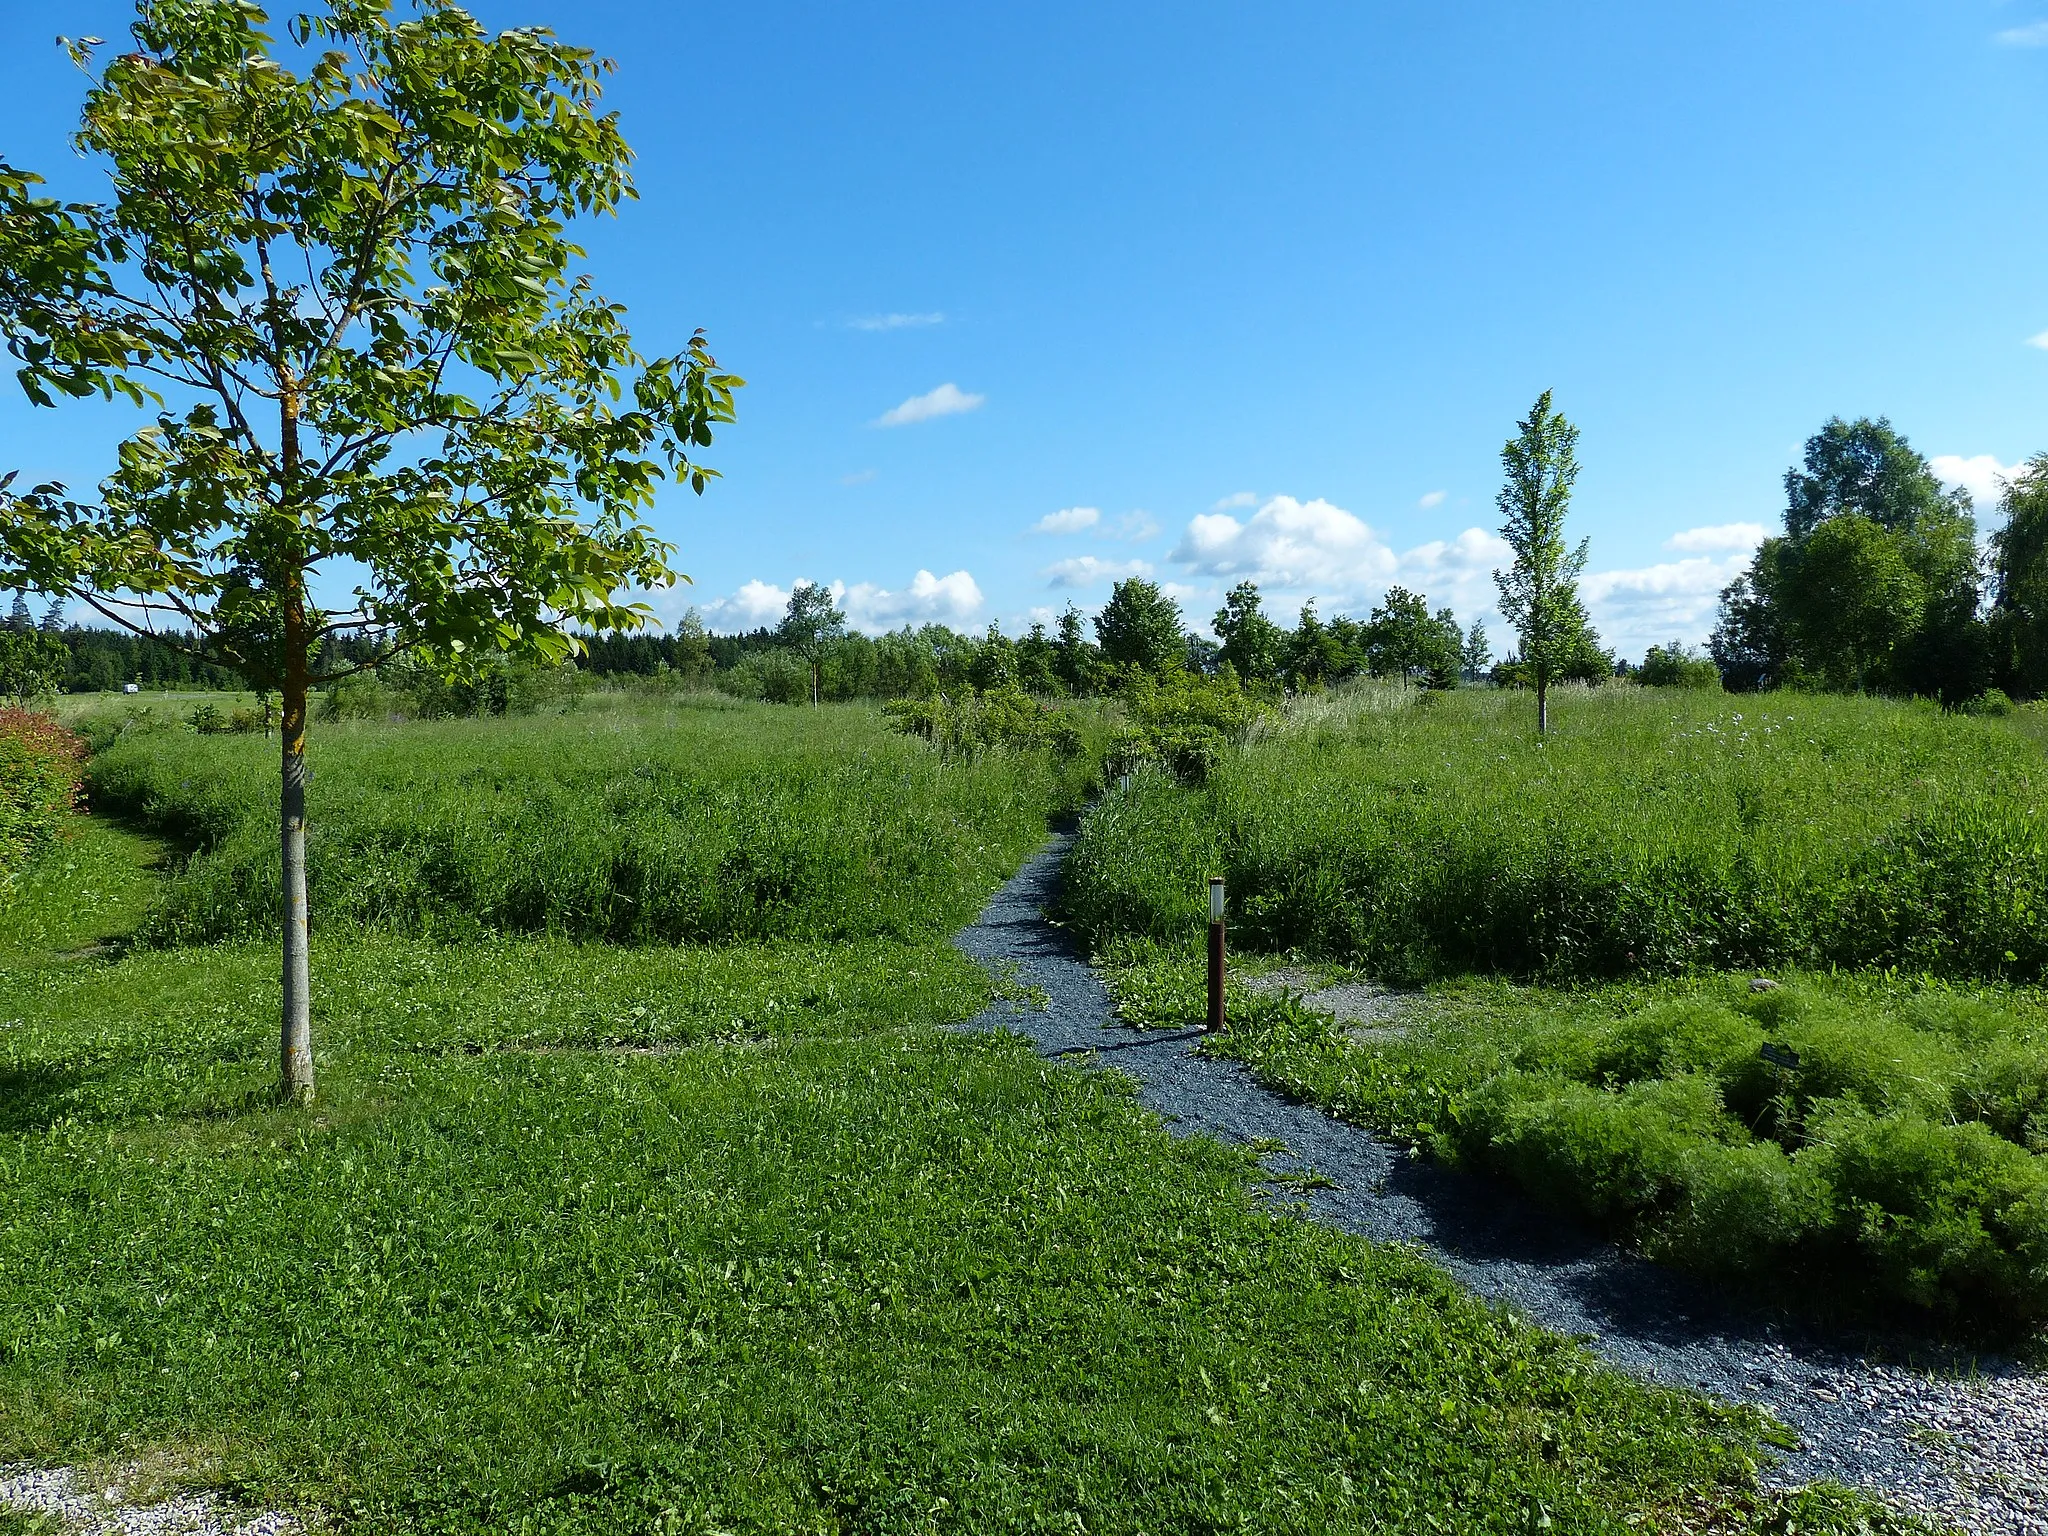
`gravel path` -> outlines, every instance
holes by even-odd
[[[236,1509],[207,1494],[181,1495],[153,1503],[127,1503],[121,1487],[83,1488],[71,1468],[0,1467],[0,1506],[58,1517],[69,1536],[301,1536],[302,1528],[297,1520],[277,1513],[253,1513]]]
[[[1314,1217],[1375,1240],[1418,1243],[1471,1289],[1553,1329],[1583,1336],[1612,1363],[1638,1376],[1763,1406],[1796,1430],[1802,1442],[1777,1473],[1788,1484],[1830,1478],[1876,1491],[1900,1505],[1985,1536],[2048,1536],[2048,1379],[1999,1361],[1976,1361],[1974,1371],[1939,1375],[1879,1363],[1792,1326],[1732,1310],[1683,1276],[1634,1258],[1534,1208],[1502,1186],[1413,1158],[1362,1131],[1264,1089],[1238,1064],[1195,1054],[1197,1033],[1134,1031],[1116,1023],[1104,986],[1063,934],[1044,919],[1071,836],[1062,833],[1029,862],[955,941],[966,954],[1045,994],[1043,1010],[1001,1002],[964,1027],[1013,1030],[1035,1040],[1043,1055],[1111,1063],[1141,1082],[1141,1098],[1183,1134],[1204,1134],[1238,1142],[1277,1138],[1289,1151],[1265,1160],[1276,1174],[1310,1168],[1336,1185],[1304,1196]]]

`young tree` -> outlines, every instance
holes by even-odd
[[[1133,667],[1156,677],[1185,668],[1186,652],[1179,606],[1153,582],[1134,576],[1117,583],[1094,624],[1103,657],[1112,665]]]
[[[846,615],[837,607],[832,591],[819,582],[799,581],[794,584],[784,617],[777,631],[778,642],[805,660],[810,672],[812,706],[818,706],[820,668],[825,655],[846,633]]]
[[[1426,670],[1437,650],[1439,638],[1423,597],[1394,585],[1371,614],[1366,630],[1366,644],[1371,669],[1377,676],[1398,673],[1404,688],[1413,672]]]
[[[1502,614],[1520,636],[1520,658],[1536,691],[1538,734],[1548,732],[1547,693],[1550,682],[1561,674],[1587,622],[1575,585],[1587,559],[1587,541],[1573,548],[1565,543],[1564,524],[1578,467],[1574,454],[1579,430],[1553,409],[1552,393],[1546,390],[1501,453],[1507,481],[1496,502],[1505,520],[1500,532],[1516,557],[1511,570],[1495,572]]]
[[[1460,650],[1460,664],[1466,675],[1475,679],[1484,675],[1491,665],[1492,659],[1489,637],[1481,621],[1475,619],[1463,638]]]
[[[1254,685],[1271,684],[1280,674],[1285,633],[1263,613],[1258,585],[1248,579],[1231,588],[1212,622],[1212,629],[1221,642],[1221,656],[1245,683]]]
[[[1085,619],[1080,610],[1070,602],[1062,611],[1057,620],[1057,636],[1053,643],[1055,674],[1068,693],[1078,697],[1093,693],[1098,683],[1100,670],[1098,649],[1086,638]]]
[[[694,686],[707,682],[714,668],[709,635],[697,607],[691,606],[685,613],[679,624],[675,649],[675,672],[688,684]]]
[[[1339,645],[1316,613],[1314,599],[1308,599],[1301,608],[1296,629],[1287,637],[1284,663],[1289,684],[1299,691],[1312,691],[1339,677],[1343,670],[1344,658]]]
[[[1063,691],[1058,673],[1056,647],[1043,622],[1034,622],[1027,634],[1016,646],[1017,680],[1024,690],[1038,696],[1053,696]]]
[[[578,649],[577,632],[637,627],[648,615],[623,590],[673,581],[667,554],[639,516],[667,471],[701,491],[712,472],[688,459],[731,414],[736,379],[718,372],[700,334],[679,355],[644,364],[615,307],[594,291],[565,229],[573,216],[614,211],[631,194],[628,147],[597,101],[606,65],[534,28],[491,35],[451,0],[333,0],[288,22],[292,47],[276,46],[256,4],[141,0],[131,47],[101,65],[91,40],[68,45],[90,77],[77,144],[107,171],[110,201],[63,204],[35,192],[36,177],[0,166],[0,326],[30,400],[101,395],[159,407],[89,502],[51,484],[0,500],[0,582],[73,596],[137,632],[176,631],[178,645],[281,697],[282,1084],[292,1098],[312,1097],[305,849],[307,696],[369,660],[337,666],[330,640],[361,634],[385,651],[451,656],[526,653],[556,662]],[[337,605],[322,571],[355,589]]]

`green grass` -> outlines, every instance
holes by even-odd
[[[947,933],[972,916],[986,892],[1044,838],[1047,816],[1079,799],[1088,769],[1040,752],[951,761],[890,730],[877,711],[856,705],[807,710],[684,704],[528,719],[330,725],[316,729],[310,750],[309,878],[316,931],[373,927],[443,940],[535,932],[630,943],[924,938]],[[278,909],[275,742],[144,729],[118,734],[90,764],[91,802],[189,851],[142,932],[153,943],[203,942],[265,933]]]
[[[224,1487],[251,1504],[322,1512],[349,1531],[1010,1532],[1841,1530],[1892,1528],[1843,1492],[1760,1493],[1754,1471],[1774,1432],[1757,1416],[1619,1377],[1571,1342],[1513,1322],[1414,1257],[1306,1223],[1260,1199],[1247,1153],[1169,1137],[1118,1077],[1046,1065],[1015,1037],[958,1037],[934,1028],[981,1006],[989,983],[943,942],[620,949],[542,937],[420,947],[391,934],[342,934],[315,949],[323,1097],[311,1111],[271,1101],[276,990],[267,946],[35,954],[31,929],[65,946],[106,919],[66,929],[17,906],[0,921],[0,1339],[0,1459],[144,1465],[155,1484]],[[135,907],[148,851],[101,846],[109,912]]]
[[[1789,977],[1777,991],[1752,993],[1747,976],[1712,976],[1561,991],[1479,979],[1441,984],[1404,1002],[1400,1031],[1359,1034],[1287,999],[1233,988],[1230,1031],[1210,1048],[1248,1063],[1268,1084],[1453,1163],[1510,1180],[1542,1204],[1591,1224],[1656,1257],[1799,1310],[1862,1322],[1907,1320],[2022,1341],[2048,1319],[2048,1002],[2037,992],[1825,974]],[[1121,946],[1108,973],[1122,1013],[1145,1027],[1185,1027],[1203,1017],[1203,964],[1197,957],[1142,944]],[[1794,1067],[1765,1059],[1765,1044],[1798,1058]]]
[[[2048,972],[2048,854],[2042,812],[2048,779],[2038,717],[1978,720],[1883,700],[1611,688],[1559,696],[1550,737],[1537,739],[1527,696],[1481,689],[1422,698],[1371,688],[1297,707],[1279,728],[1221,759],[1198,790],[1149,774],[1089,811],[1068,876],[1068,914],[1098,947],[1127,936],[1191,942],[1205,924],[1204,876],[1225,875],[1239,937],[1252,948],[1302,951],[1414,980],[1474,972],[1559,980],[1796,963],[2034,981]]]

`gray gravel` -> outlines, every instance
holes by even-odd
[[[1632,1375],[1765,1407],[1797,1432],[1801,1443],[1774,1473],[1787,1485],[1829,1478],[1877,1492],[1895,1503],[1985,1536],[2048,1536],[2048,1380],[2006,1362],[1921,1356],[1933,1369],[1873,1361],[1874,1348],[1851,1347],[1777,1319],[1736,1310],[1685,1277],[1632,1256],[1535,1208],[1498,1184],[1418,1160],[1360,1130],[1264,1089],[1238,1064],[1196,1054],[1198,1033],[1133,1031],[1117,1023],[1102,983],[1060,930],[1045,920],[1071,836],[1061,833],[993,898],[979,920],[955,938],[962,951],[1045,996],[1042,1010],[1001,1002],[964,1027],[1011,1030],[1033,1039],[1043,1055],[1116,1066],[1139,1081],[1141,1099],[1183,1135],[1208,1135],[1240,1143],[1276,1138],[1288,1151],[1264,1160],[1275,1174],[1312,1170],[1336,1185],[1302,1195],[1313,1217],[1377,1241],[1417,1244],[1476,1294],[1504,1302],[1535,1323],[1577,1336]]]
[[[88,1536],[302,1536],[300,1522],[284,1514],[237,1510],[210,1494],[180,1495],[152,1503],[127,1502],[124,1489],[117,1485],[86,1487],[71,1468],[0,1467],[0,1505],[58,1517],[70,1532]]]

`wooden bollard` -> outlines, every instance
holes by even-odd
[[[1208,983],[1206,1032],[1222,1033],[1226,1027],[1225,1006],[1225,885],[1222,877],[1210,877],[1209,888]]]

